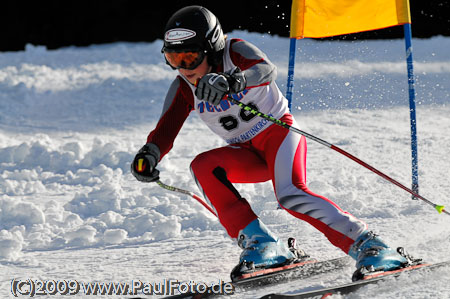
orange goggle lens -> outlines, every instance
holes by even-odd
[[[203,60],[204,56],[204,52],[164,52],[165,57],[167,61],[173,68],[177,69],[181,68],[186,69],[195,69]]]

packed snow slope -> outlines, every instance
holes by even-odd
[[[229,273],[238,260],[240,249],[225,233],[216,219],[192,198],[164,190],[156,185],[137,182],[129,172],[129,164],[158,120],[166,91],[176,74],[166,65],[160,52],[161,40],[151,43],[124,43],[49,51],[42,47],[28,46],[25,51],[0,53],[0,298],[12,298],[11,279],[56,280],[76,280],[82,282],[160,282],[166,279],[212,283],[228,279]],[[339,146],[408,186],[411,182],[411,167],[409,113],[404,45],[403,40],[342,42],[322,42],[301,39],[298,44],[293,111],[301,129]],[[409,194],[337,153],[311,141],[308,145],[308,183],[313,192],[329,197],[344,209],[359,217],[392,246],[403,246],[414,256],[433,262],[449,259],[450,237],[450,216],[438,214],[433,208],[420,201],[413,201]],[[431,39],[413,41],[416,79],[420,193],[432,201],[450,207],[449,159],[450,139],[450,38],[436,37]],[[312,227],[279,210],[271,183],[236,185],[266,224],[283,238],[296,237],[301,247],[317,259],[327,259],[344,255]],[[159,165],[162,182],[199,193],[189,171],[190,161],[201,152],[224,145],[193,113],[178,136],[173,149]],[[350,298],[374,298],[450,298],[450,268],[409,275],[381,285],[365,287],[354,294]],[[278,67],[278,84],[285,93],[289,41],[285,38],[235,31],[228,36],[246,39],[261,48]],[[246,296],[252,298],[274,291],[312,289],[350,280],[353,268],[288,285],[256,290]],[[81,291],[75,298],[84,298]]]

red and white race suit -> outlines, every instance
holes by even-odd
[[[214,208],[221,223],[232,238],[236,238],[240,230],[244,228],[257,217],[246,199],[243,198],[231,183],[256,183],[271,180],[280,206],[294,216],[308,222],[320,231],[335,245],[347,253],[350,247],[367,227],[364,223],[340,208],[329,199],[311,192],[306,185],[306,155],[307,149],[305,137],[273,124],[265,119],[256,116],[225,100],[215,107],[195,97],[195,87],[180,75],[173,82],[168,92],[161,117],[156,127],[149,135],[147,141],[156,144],[161,152],[161,158],[172,149],[174,140],[190,112],[194,110],[212,131],[224,139],[229,145],[199,154],[191,163],[191,171],[199,187],[206,198]],[[297,127],[295,121],[289,111],[286,100],[275,83],[276,68],[258,48],[248,42],[238,39],[227,40],[222,63],[213,72],[223,72],[231,70],[237,66],[244,72],[247,80],[247,86],[244,91],[232,97],[265,113]]]

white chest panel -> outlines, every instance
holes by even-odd
[[[206,102],[198,99],[195,95],[195,87],[188,83],[191,88],[194,96],[195,109],[200,117],[212,131],[221,137],[229,144],[246,142],[254,137],[272,124],[272,123],[260,117],[256,116],[227,100],[222,100],[219,105],[213,106]],[[287,101],[281,93],[276,84],[273,81],[271,84],[247,89],[238,94],[232,95],[233,98],[253,107],[262,112],[278,119],[289,112]],[[223,63],[225,72],[234,68],[235,66],[232,62],[229,53],[230,42],[227,41],[224,53]]]

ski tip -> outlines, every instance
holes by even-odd
[[[435,208],[438,212],[438,213],[442,213],[444,211],[445,207],[442,205],[436,205]]]

